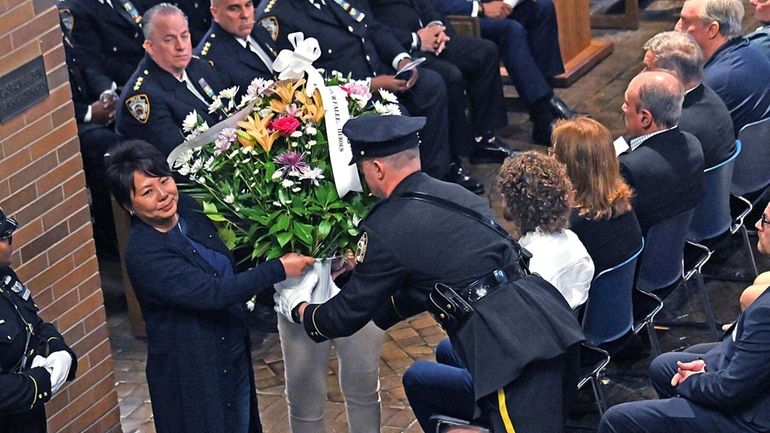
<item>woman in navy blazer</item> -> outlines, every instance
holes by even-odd
[[[250,352],[245,303],[252,296],[289,277],[299,277],[314,260],[293,252],[236,275],[232,256],[218,236],[215,228],[192,198],[179,193],[164,157],[154,146],[142,141],[129,141],[118,146],[107,161],[107,181],[117,201],[135,217],[124,255],[127,271],[138,298],[147,329],[148,353],[146,372],[156,429],[160,433],[252,433],[261,431]]]

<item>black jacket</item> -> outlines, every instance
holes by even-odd
[[[42,433],[46,431],[46,416],[44,406],[52,397],[49,371],[42,367],[30,368],[34,355],[47,356],[54,351],[67,351],[73,359],[67,380],[74,379],[77,368],[77,356],[66,344],[61,335],[52,324],[43,321],[38,315],[38,309],[27,289],[10,268],[0,269],[0,433]],[[34,331],[31,337],[28,347],[31,352],[23,366],[19,364],[25,347],[27,335],[24,322],[29,323]]]

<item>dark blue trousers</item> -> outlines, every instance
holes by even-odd
[[[558,29],[555,10],[551,0],[539,0],[535,1],[525,1],[516,7],[507,19],[498,19],[480,18],[481,36],[497,43],[502,61],[523,102],[529,105],[553,92],[548,80],[564,71],[558,38]]]
[[[655,358],[649,368],[650,381],[661,399],[630,402],[611,407],[602,417],[598,433],[726,433],[756,432],[743,422],[735,417],[711,408],[701,406],[681,397],[677,397],[675,388],[671,388],[670,381],[677,370],[676,361],[689,362],[700,358],[700,354],[672,352],[663,354]]]

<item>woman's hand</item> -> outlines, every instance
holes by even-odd
[[[279,259],[284,267],[285,273],[287,278],[297,278],[301,276],[309,266],[312,266],[314,262],[314,258],[295,253],[288,253]]]

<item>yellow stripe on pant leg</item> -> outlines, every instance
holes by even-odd
[[[505,394],[503,387],[497,392],[500,415],[504,424],[506,433],[516,433],[507,410]]]

